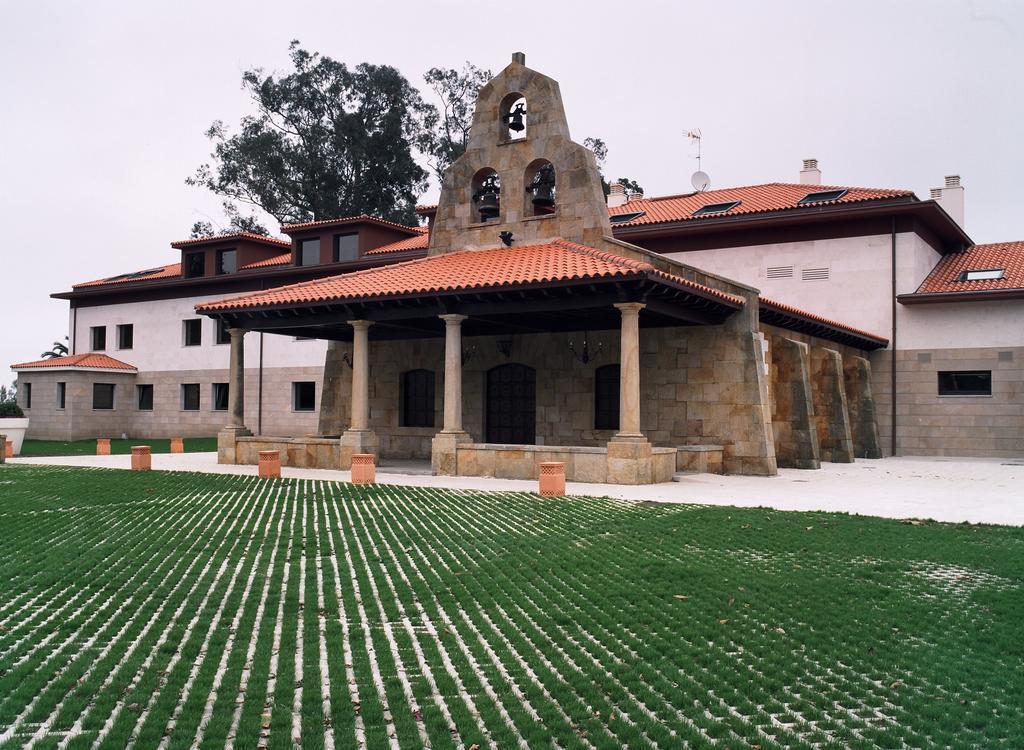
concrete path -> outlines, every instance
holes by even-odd
[[[720,476],[705,474],[688,475],[680,482],[641,486],[568,483],[568,494],[604,496],[637,501],[673,502],[750,507],[764,506],[782,510],[822,510],[895,518],[926,518],[940,521],[1024,525],[1024,460],[901,457],[876,460],[858,460],[853,464],[825,464],[819,471],[781,470],[777,477]],[[378,482],[391,484],[503,491],[536,491],[537,482],[473,477],[443,477],[419,474],[391,473],[384,467],[378,471]],[[153,454],[153,470],[195,471],[208,473],[255,474],[256,466],[218,466],[215,453]],[[8,459],[14,464],[43,464],[130,469],[130,455],[86,456]],[[349,481],[349,472],[284,467],[284,477]]]

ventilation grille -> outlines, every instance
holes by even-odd
[[[830,270],[827,266],[822,268],[808,268],[802,269],[802,280],[806,281],[817,280],[827,280],[830,276]]]
[[[789,278],[793,277],[794,268],[791,264],[786,266],[768,267],[766,270],[766,277],[770,279]]]
[[[930,191],[930,197],[933,199],[941,199],[942,195],[942,188],[932,188]]]

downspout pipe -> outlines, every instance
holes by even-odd
[[[893,215],[891,222],[891,331],[890,339],[891,361],[891,456],[897,456],[897,319],[897,299],[896,242],[897,236],[896,217]]]
[[[259,336],[258,378],[257,399],[257,435],[262,435],[263,401],[263,385],[264,341],[264,333],[260,331]]]

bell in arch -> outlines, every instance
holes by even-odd
[[[509,130],[519,133],[525,130],[525,118],[526,110],[525,103],[519,101],[506,116],[508,123]]]

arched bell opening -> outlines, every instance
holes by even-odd
[[[527,135],[527,103],[522,94],[516,92],[509,94],[503,98],[499,109],[500,117],[499,131],[502,141],[513,141],[525,139]]]
[[[530,163],[524,174],[524,182],[526,194],[526,202],[524,206],[524,216],[540,216],[553,214],[556,210],[556,174],[554,166],[548,161],[542,158]]]
[[[471,198],[475,219],[479,222],[497,221],[500,217],[500,200],[501,186],[500,177],[493,168],[485,168],[478,171],[473,177]]]

